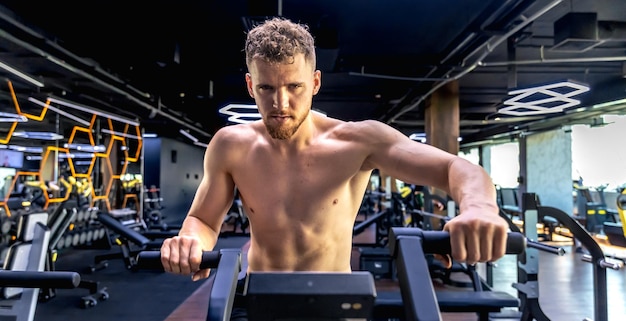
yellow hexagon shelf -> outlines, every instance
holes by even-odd
[[[128,162],[137,162],[141,154],[142,146],[143,143],[141,130],[139,126],[132,126],[135,132],[133,135],[128,132],[130,130],[131,126],[127,124],[124,131],[127,137],[126,144],[128,148]]]
[[[111,166],[113,177],[114,175],[116,179],[120,179],[121,175],[125,174],[128,163],[128,152],[125,144],[125,140],[123,137],[115,135],[111,135],[109,141],[106,153],[108,159],[110,164],[111,158],[111,154],[115,149],[116,153],[121,151],[122,153],[121,158],[119,154],[117,158],[121,160],[122,167],[116,171],[115,168],[118,168],[118,166],[115,167]]]
[[[95,120],[95,114],[92,119],[88,128],[78,126],[74,126],[70,135],[68,139],[68,145],[70,146],[74,145],[76,140],[81,137],[86,136],[89,145],[95,148],[95,143],[93,137],[93,127]],[[76,177],[86,177],[91,176],[95,162],[96,158],[95,155],[92,158],[88,167],[85,172],[78,172],[74,163],[73,158],[69,158],[68,161],[72,175]]]

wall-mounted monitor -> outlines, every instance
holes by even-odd
[[[4,167],[20,169],[23,167],[24,160],[24,156],[23,152],[19,151],[12,150],[6,149],[0,149],[0,167]]]

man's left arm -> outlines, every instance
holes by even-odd
[[[504,219],[499,216],[499,209],[497,204],[495,187],[490,177],[483,168],[459,157],[451,160],[448,173],[448,183],[450,196],[459,204],[459,215],[445,224],[444,229],[450,232],[452,251],[452,256],[455,260],[472,264],[479,262],[495,261],[505,254],[506,246],[506,237],[508,230],[508,225]]]

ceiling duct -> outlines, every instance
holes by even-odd
[[[597,13],[593,12],[569,12],[554,22],[554,45],[549,49],[555,51],[580,52],[587,51],[607,41],[626,41],[626,22],[610,21],[597,21]]]
[[[596,46],[601,44],[603,41],[599,39],[597,17],[597,13],[581,12],[570,12],[557,20],[554,24],[554,45],[550,50],[577,52],[584,52],[591,49]]]

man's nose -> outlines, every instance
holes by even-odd
[[[278,90],[275,95],[273,103],[273,107],[279,109],[283,109],[288,107],[288,102],[289,100],[287,94],[285,90]]]

